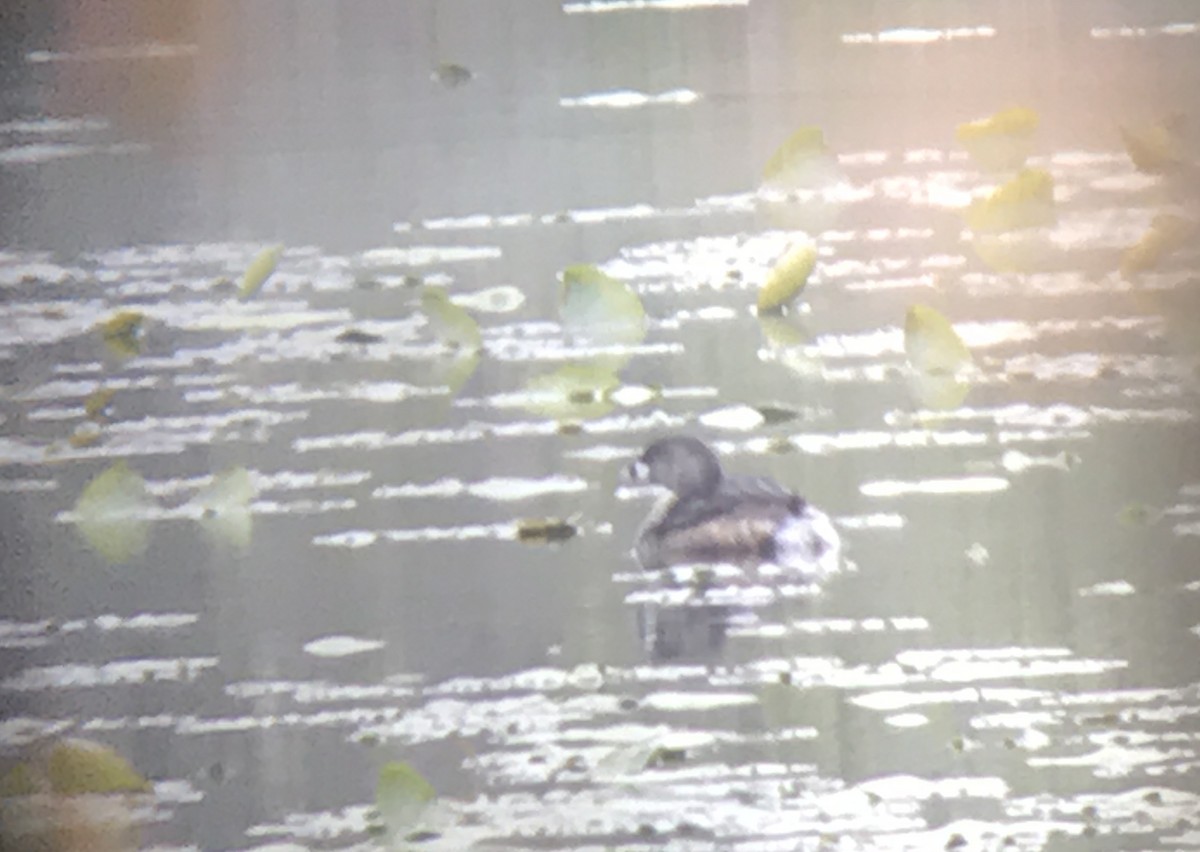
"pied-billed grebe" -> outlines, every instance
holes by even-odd
[[[828,516],[771,479],[724,475],[716,455],[700,439],[676,435],[653,442],[625,471],[623,477],[630,484],[657,485],[672,492],[650,515],[637,536],[635,552],[644,568],[653,569],[688,563],[731,563],[740,565],[770,563],[812,575],[825,575],[836,569],[840,547],[839,536]]]

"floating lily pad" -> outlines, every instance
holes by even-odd
[[[769,158],[763,170],[762,181],[764,185],[780,189],[805,187],[827,182],[831,175],[831,170],[836,167],[836,162],[825,142],[822,129],[815,126],[804,126],[795,131]]]
[[[284,250],[284,245],[275,245],[263,249],[254,257],[241,279],[238,291],[238,298],[243,301],[250,299],[257,293],[275,271]]]
[[[1165,256],[1189,244],[1200,229],[1195,221],[1172,214],[1159,214],[1154,219],[1150,227],[1138,243],[1128,248],[1123,252],[1120,263],[1120,271],[1125,278],[1132,278],[1139,274],[1156,268]]]
[[[123,460],[119,460],[95,477],[84,489],[75,505],[76,525],[87,542],[106,559],[115,563],[127,562],[144,551],[148,542],[149,522],[144,513],[154,505],[147,492],[144,479]]]
[[[68,739],[55,744],[47,753],[45,765],[45,774],[52,792],[66,795],[105,794],[136,792],[147,792],[150,788],[149,784],[125,759],[112,749],[94,742],[78,739]]]
[[[39,779],[37,771],[27,762],[20,762],[11,766],[0,779],[0,798],[11,798],[32,795],[42,791],[47,785],[43,780]]]
[[[380,818],[393,838],[403,837],[419,829],[437,795],[432,785],[415,769],[406,762],[389,762],[380,768],[376,791],[376,808]]]
[[[967,226],[976,232],[1000,232],[1051,226],[1056,222],[1053,179],[1048,172],[1038,169],[1024,169],[1008,182],[999,186],[987,197],[973,201],[966,213]]]
[[[580,363],[565,365],[549,373],[536,376],[527,383],[521,398],[521,405],[531,412],[558,419],[580,418],[585,419],[602,416],[612,410],[615,405],[611,395],[621,384],[616,374],[605,365]]]
[[[960,372],[950,372],[913,370],[906,375],[907,384],[911,396],[918,406],[935,411],[950,411],[962,405],[970,391],[972,384],[969,377]]]
[[[1121,126],[1119,130],[1124,145],[1134,165],[1139,171],[1149,174],[1164,174],[1176,170],[1186,162],[1186,146],[1181,133],[1183,117],[1176,115],[1169,117],[1159,124],[1136,128]]]
[[[119,311],[98,325],[104,341],[109,350],[119,357],[126,358],[140,354],[143,325],[146,317],[140,311]]]
[[[189,501],[189,505],[200,510],[199,522],[206,531],[215,538],[241,549],[248,547],[252,538],[253,520],[250,505],[257,493],[251,476],[245,468],[240,466],[231,468],[217,475]]]
[[[792,248],[777,262],[768,275],[758,294],[757,306],[760,314],[778,311],[795,298],[804,287],[815,266],[818,256],[816,247],[806,243]]]
[[[518,522],[516,534],[519,541],[530,543],[554,543],[566,541],[576,536],[579,531],[577,526],[568,521],[556,518],[542,518],[540,519],[525,519]]]
[[[970,243],[977,256],[990,268],[997,272],[1015,272],[1028,273],[1047,268],[1053,264],[1054,258],[1063,251],[1050,237],[1050,232],[1045,229],[1026,229],[1001,233],[977,233],[972,235]]]
[[[1021,107],[1013,107],[1001,111],[989,117],[961,124],[956,128],[955,137],[977,164],[986,169],[996,171],[1016,168],[1022,166],[1031,152],[1032,139],[1039,122],[1038,114],[1032,109]]]
[[[932,307],[919,304],[909,307],[906,317],[904,333],[906,354],[911,365],[918,371],[928,373],[940,372],[952,374],[971,364],[972,360],[968,349],[948,319]]]
[[[452,348],[471,351],[478,351],[482,349],[482,339],[478,325],[467,311],[452,302],[444,290],[437,287],[425,287],[421,296],[421,310],[425,316],[435,337],[443,344]]]
[[[565,326],[571,331],[598,343],[637,343],[645,336],[645,310],[639,297],[626,283],[607,275],[592,265],[572,265],[563,270],[560,297],[560,312]]]

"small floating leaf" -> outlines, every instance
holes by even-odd
[[[95,421],[102,421],[107,419],[107,411],[116,392],[115,388],[100,388],[88,396],[84,401],[84,410],[87,417]]]
[[[971,380],[960,373],[914,370],[906,375],[909,392],[913,399],[919,406],[935,411],[949,411],[962,405],[971,388]]]
[[[573,331],[600,342],[629,343],[640,341],[645,334],[645,310],[638,295],[624,282],[607,275],[592,265],[572,265],[563,270],[560,303],[560,312],[565,325]]]
[[[1181,116],[1171,116],[1159,124],[1138,128],[1118,127],[1124,145],[1135,167],[1140,171],[1150,174],[1163,174],[1179,168],[1186,161],[1185,145],[1180,132],[1182,121]]]
[[[200,524],[214,537],[242,549],[248,547],[252,538],[253,518],[249,505],[257,494],[251,475],[245,468],[240,466],[231,468],[217,475],[189,501],[189,505],[200,510]]]
[[[543,519],[527,519],[519,521],[517,525],[517,539],[522,542],[537,543],[554,543],[569,540],[578,534],[578,528],[568,521],[555,518],[545,518]]]
[[[264,248],[255,256],[246,270],[239,285],[238,298],[243,301],[250,299],[258,292],[274,272],[284,250],[284,246],[280,244]]]
[[[144,551],[148,540],[148,521],[144,514],[153,504],[147,493],[145,480],[122,459],[116,462],[93,479],[84,489],[75,505],[76,525],[89,544],[110,562],[123,563]]]
[[[612,410],[614,405],[611,395],[620,385],[620,379],[606,365],[580,364],[567,364],[550,373],[536,376],[526,384],[521,404],[529,411],[555,418],[588,418],[602,416]]]
[[[1158,214],[1154,219],[1149,229],[1139,242],[1123,251],[1120,263],[1120,269],[1123,276],[1127,278],[1135,277],[1139,273],[1154,269],[1165,256],[1189,244],[1199,229],[1196,222],[1173,214]]]
[[[999,232],[1054,225],[1056,218],[1053,180],[1048,172],[1038,169],[1024,169],[1008,182],[999,186],[986,198],[973,200],[966,214],[968,227],[977,232]]]
[[[389,833],[394,837],[403,837],[418,829],[430,806],[436,800],[436,791],[423,776],[408,763],[400,762],[389,762],[380,768],[376,792],[376,808]]]
[[[762,179],[764,184],[781,187],[811,184],[814,177],[823,177],[831,156],[821,129],[815,126],[804,126],[795,131],[771,156],[764,167]]]
[[[478,325],[466,310],[450,301],[449,297],[443,289],[436,287],[425,287],[421,296],[421,309],[428,321],[434,335],[446,346],[478,352],[482,347],[482,339]]]
[[[343,331],[335,338],[336,342],[344,344],[355,345],[368,345],[382,342],[384,338],[380,335],[362,331],[358,329],[351,328]]]
[[[928,373],[933,372],[954,373],[971,363],[970,352],[947,318],[929,306],[918,304],[910,307],[906,315],[905,328],[905,351],[911,365],[919,371]]]
[[[1038,114],[1034,110],[1022,107],[1013,107],[999,112],[987,118],[961,124],[956,128],[955,137],[975,162],[985,169],[996,171],[1017,168],[1024,164],[1031,151],[1031,140],[1039,122]]]
[[[815,266],[818,257],[816,247],[806,243],[792,248],[777,262],[768,275],[758,294],[757,308],[760,313],[764,313],[777,311],[795,298],[805,285]]]
[[[74,430],[68,439],[68,443],[72,448],[80,449],[92,446],[98,443],[101,439],[103,434],[98,425],[94,423],[87,423],[80,426]]]
[[[116,355],[123,358],[132,357],[140,353],[141,345],[141,332],[145,318],[144,314],[137,311],[120,311],[101,323],[99,327],[106,346]]]
[[[45,773],[53,792],[67,795],[106,794],[128,792],[147,792],[151,786],[127,761],[111,748],[90,741],[78,739],[68,739],[55,744],[46,756]]]

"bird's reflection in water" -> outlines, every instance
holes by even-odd
[[[725,646],[729,622],[736,612],[733,606],[716,604],[668,605],[644,602],[637,609],[637,626],[642,645],[652,662],[666,662],[712,659],[720,655]]]

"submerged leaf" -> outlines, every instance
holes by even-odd
[[[421,296],[421,310],[424,314],[434,335],[443,344],[449,347],[478,352],[482,347],[482,339],[478,325],[466,310],[450,301],[449,297],[443,289],[436,287],[425,287]]]
[[[238,298],[243,301],[250,299],[258,292],[274,272],[285,247],[280,244],[265,248],[256,255],[247,268],[239,284]]]
[[[578,534],[578,528],[568,521],[555,518],[544,518],[542,519],[525,519],[518,522],[516,533],[518,541],[530,543],[544,542],[551,543],[566,541]]]
[[[570,266],[563,270],[560,300],[560,313],[567,329],[598,342],[613,343],[633,343],[641,340],[645,333],[645,310],[639,297],[626,283],[607,275],[594,266],[581,264]]]
[[[1053,180],[1048,172],[1038,169],[1024,169],[1008,182],[999,186],[987,197],[973,201],[966,213],[968,227],[977,232],[999,232],[1054,225],[1056,218]]]
[[[1123,251],[1120,263],[1120,271],[1124,277],[1131,278],[1142,272],[1154,269],[1165,256],[1189,244],[1199,230],[1196,222],[1173,214],[1159,214],[1154,218],[1149,229],[1139,242]]]
[[[46,785],[43,784],[36,771],[29,763],[21,762],[10,767],[0,779],[0,798],[11,798],[32,795],[42,791]]]
[[[985,169],[996,171],[1021,167],[1031,152],[1031,140],[1039,122],[1038,114],[1034,110],[1022,107],[1013,107],[1001,111],[987,118],[961,124],[956,128],[955,137],[975,162]]]
[[[522,406],[532,412],[559,419],[570,418],[589,418],[605,415],[615,407],[611,395],[620,385],[620,380],[614,372],[603,365],[581,364],[567,364],[550,373],[535,376],[526,384],[521,401]]]
[[[140,353],[141,345],[141,333],[145,317],[140,311],[120,311],[101,323],[99,327],[106,346],[116,355],[123,358],[133,357]]]
[[[45,772],[52,792],[68,795],[107,794],[129,792],[147,792],[150,788],[149,783],[122,757],[112,749],[94,742],[78,739],[66,739],[54,745],[46,755]]]
[[[797,296],[806,283],[815,266],[818,254],[815,246],[807,243],[790,248],[770,271],[758,294],[757,306],[759,313],[766,313],[780,310]]]
[[[436,791],[420,773],[407,763],[392,761],[381,767],[376,790],[376,808],[389,833],[394,837],[404,837],[421,827],[422,821],[436,798]]]
[[[905,351],[911,365],[918,371],[928,373],[940,372],[953,374],[972,363],[970,352],[947,318],[931,307],[918,304],[909,307],[906,317],[904,333],[905,337]]]
[[[116,563],[123,563],[144,552],[148,539],[149,522],[144,513],[154,505],[147,492],[144,479],[122,459],[116,462],[93,479],[84,489],[75,506],[76,524],[86,541],[107,560]]]
[[[1128,128],[1122,125],[1118,128],[1124,145],[1135,167],[1140,171],[1150,174],[1163,174],[1176,170],[1186,162],[1185,144],[1180,132],[1182,123],[1181,115],[1167,117],[1162,123],[1140,128]]]

